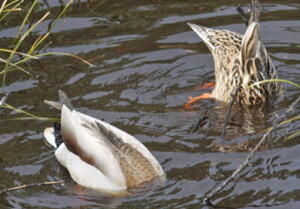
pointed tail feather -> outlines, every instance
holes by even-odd
[[[245,63],[246,60],[251,58],[255,58],[259,52],[261,46],[260,33],[260,28],[258,23],[256,22],[252,22],[248,27],[246,32],[243,37],[242,42],[241,51],[241,55],[242,63]]]
[[[46,142],[55,148],[58,148],[61,143],[63,143],[63,139],[61,135],[61,128],[59,123],[55,123],[53,127],[46,128],[44,131],[44,136],[46,140]],[[58,102],[48,100],[44,100],[44,103],[49,105],[63,112],[61,117],[66,114],[66,109],[70,111],[69,112],[72,112],[73,106],[71,103],[71,102],[67,96],[64,91],[60,90],[58,92],[60,101]],[[64,121],[66,120],[62,120],[60,121]],[[65,105],[66,108],[64,108]],[[66,126],[68,127],[69,126],[65,125]]]
[[[196,25],[197,24],[187,23],[196,33],[204,42],[211,51],[213,51],[215,48],[210,41],[208,37],[209,31],[210,30],[212,30],[205,27]]]
[[[59,102],[52,101],[48,100],[44,100],[44,103],[49,105],[55,108],[56,109],[60,110],[62,109],[62,105],[66,105],[70,110],[74,109],[74,108],[70,100],[66,94],[63,90],[58,90],[59,100]]]
[[[259,0],[251,0],[251,6],[250,15],[248,21],[248,26],[253,22],[259,22],[260,12],[260,7]]]
[[[71,109],[75,109],[74,108],[70,100],[66,94],[63,90],[58,90],[59,97],[60,101],[60,103],[66,105],[69,109],[73,110]]]
[[[236,9],[237,11],[242,18],[243,22],[248,26],[253,22],[259,22],[260,12],[260,5],[258,0],[251,0],[251,6],[250,13],[247,15],[244,11],[240,6],[240,4]]]
[[[62,104],[59,102],[52,101],[48,100],[44,100],[44,103],[49,105],[50,106],[54,107],[56,109],[61,110],[62,108]]]

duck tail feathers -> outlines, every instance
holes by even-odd
[[[248,21],[248,26],[253,22],[259,22],[260,12],[260,7],[259,0],[251,0],[251,6],[250,13]]]
[[[68,108],[72,110],[73,108],[74,110],[74,108],[70,100],[66,94],[63,90],[58,90],[59,100],[59,102],[52,101],[48,100],[44,100],[44,103],[49,105],[55,108],[56,109],[61,110],[63,105],[67,106]]]
[[[212,52],[215,48],[215,47],[211,42],[211,41],[208,36],[212,33],[212,29],[211,29],[201,26],[191,23],[187,23],[194,31],[203,41]]]

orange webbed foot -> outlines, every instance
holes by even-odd
[[[191,105],[196,102],[202,99],[208,99],[212,98],[212,94],[210,93],[205,93],[201,95],[196,97],[189,97],[189,98],[186,104],[184,104],[184,109],[191,109]]]
[[[195,87],[194,89],[197,90],[199,90],[211,88],[215,87],[215,84],[217,83],[213,82],[208,82],[206,83],[205,83]]]

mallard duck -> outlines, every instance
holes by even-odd
[[[253,86],[254,83],[267,79],[276,79],[277,77],[275,68],[261,40],[260,31],[260,27],[258,22],[259,14],[259,10],[258,1],[252,0],[250,16],[248,19],[247,29],[244,35],[228,30],[211,29],[191,23],[187,23],[204,42],[211,52],[214,60],[215,76],[216,81],[215,86],[211,94],[207,93],[203,95],[193,98],[191,96],[185,107],[188,107],[197,100],[205,98],[214,98],[217,100],[228,103],[232,100],[232,96],[236,90],[237,91],[236,102],[238,104],[253,106],[265,103],[268,99],[270,95],[274,95],[280,90],[281,86],[278,82],[265,83]]]
[[[61,103],[45,100],[46,103],[61,110],[60,128],[60,132],[54,128],[46,128],[44,132],[44,136],[47,142],[55,148],[55,156],[61,165],[66,168],[75,182],[84,187],[99,191],[105,194],[118,195],[123,195],[129,190],[140,186],[157,178],[164,179],[164,171],[156,159],[144,145],[134,137],[127,133],[105,122],[79,112],[74,109],[63,91],[59,91]]]

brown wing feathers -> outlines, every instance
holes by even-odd
[[[105,127],[104,125],[96,121],[90,122],[85,122],[82,126],[90,130],[94,133],[96,137],[101,138],[101,140],[105,140],[105,142],[111,145],[112,150],[119,162],[126,179],[127,185],[128,188],[132,188],[137,186],[144,182],[150,181],[158,176],[154,168],[151,164],[147,158],[146,158],[130,144],[123,142],[123,140],[113,132]]]

